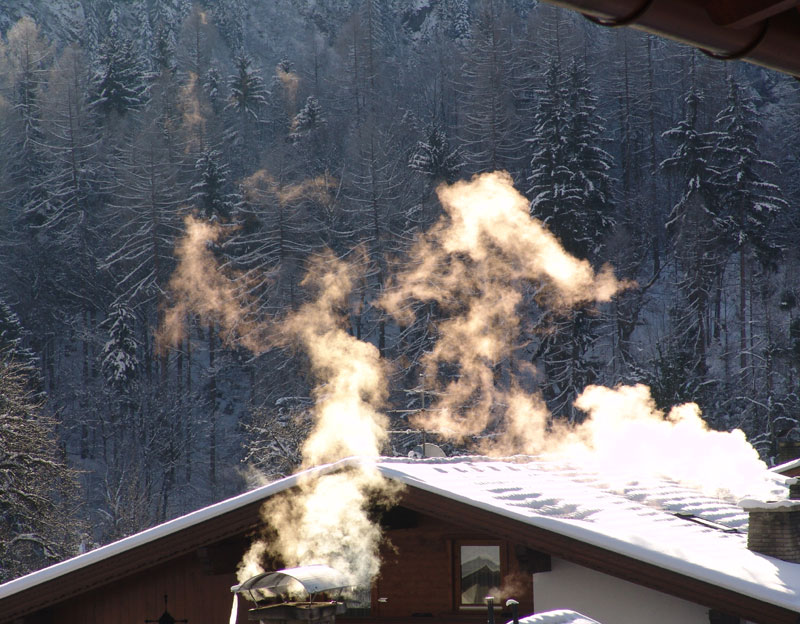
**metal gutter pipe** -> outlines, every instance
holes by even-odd
[[[786,10],[787,2],[773,2],[775,14],[767,10],[752,14],[752,19],[741,18],[727,26],[719,24],[719,12],[713,11],[715,0],[544,0],[551,4],[577,11],[593,22],[606,26],[627,26],[697,47],[706,54],[721,60],[742,60],[771,69],[800,77],[800,12],[796,7]],[[716,23],[712,18],[712,13],[717,19]]]

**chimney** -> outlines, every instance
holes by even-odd
[[[793,478],[786,480],[789,487],[789,499],[765,502],[751,499],[741,500],[741,507],[749,513],[748,548],[753,551],[794,563],[800,563],[800,482]]]

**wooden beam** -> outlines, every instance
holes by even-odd
[[[706,10],[714,23],[721,26],[733,28],[745,28],[798,6],[798,0],[706,0]]]
[[[530,574],[548,572],[552,571],[552,564],[550,555],[537,550],[531,549],[519,544],[515,546],[515,555],[521,569]]]

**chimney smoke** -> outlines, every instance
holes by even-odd
[[[573,460],[608,475],[618,474],[622,482],[654,476],[672,477],[708,491],[737,497],[771,492],[764,465],[741,431],[721,432],[708,430],[695,404],[677,406],[666,414],[657,409],[646,386],[587,387],[574,404],[588,415],[580,426],[553,421],[540,395],[527,390],[537,372],[517,355],[523,306],[565,310],[607,301],[628,283],[617,280],[607,266],[596,273],[588,263],[568,255],[542,224],[529,216],[527,200],[513,189],[509,174],[498,172],[437,189],[447,215],[417,240],[406,266],[396,273],[378,304],[402,324],[413,320],[412,303],[436,303],[444,317],[437,326],[437,340],[423,360],[426,383],[438,390],[437,401],[419,422],[425,428],[457,439],[492,429],[497,433],[480,450],[489,454],[541,453],[554,459]],[[377,457],[385,440],[387,421],[383,411],[387,395],[385,363],[374,346],[347,333],[345,320],[357,268],[328,254],[313,259],[303,285],[317,296],[283,321],[262,322],[251,319],[241,289],[217,267],[212,248],[223,229],[188,217],[187,232],[176,250],[180,261],[170,286],[176,303],[166,314],[163,340],[178,340],[182,320],[190,311],[222,325],[226,335],[258,353],[269,347],[299,346],[308,354],[313,385],[315,427],[303,447],[304,468],[354,455]],[[300,482],[296,493],[271,500],[263,509],[264,522],[274,529],[269,539],[256,541],[240,565],[239,577],[242,581],[261,571],[262,556],[272,555],[291,567],[322,562],[347,574],[354,585],[367,586],[378,571],[379,528],[371,523],[366,512],[372,496],[392,497],[393,493],[379,474],[362,462],[358,468]],[[248,180],[249,193],[277,195],[280,202],[327,191],[326,180],[280,191],[265,171]],[[458,369],[444,385],[436,384],[442,364]],[[800,520],[782,511],[793,528]]]

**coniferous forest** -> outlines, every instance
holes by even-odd
[[[310,429],[309,361],[289,346],[250,350],[221,325],[188,308],[183,316],[186,332],[166,346],[157,339],[167,310],[174,309],[176,254],[189,214],[224,231],[206,247],[233,290],[247,291],[248,317],[265,321],[300,307],[312,295],[304,278],[312,258],[323,252],[360,263],[363,269],[343,312],[350,334],[377,347],[391,374],[387,409],[394,431],[408,430],[407,416],[428,405],[421,361],[449,311],[432,303],[414,308],[412,323],[401,327],[374,302],[392,287],[391,272],[442,213],[435,188],[485,172],[507,170],[531,209],[569,252],[634,283],[610,302],[555,312],[522,306],[522,341],[508,358],[536,366],[535,386],[555,420],[580,421],[573,399],[589,384],[647,383],[659,408],[694,400],[712,429],[742,429],[768,464],[800,439],[800,258],[796,242],[800,237],[800,82],[747,64],[710,60],[699,51],[628,29],[606,29],[568,12],[530,0],[67,0],[39,3],[5,0],[0,8],[0,557],[0,581],[240,492],[254,472],[271,479],[291,472],[300,462],[299,446]],[[420,437],[408,432],[392,436],[384,453],[405,455]],[[497,383],[516,362],[497,361]],[[458,370],[443,367],[438,375],[458,377]]]

